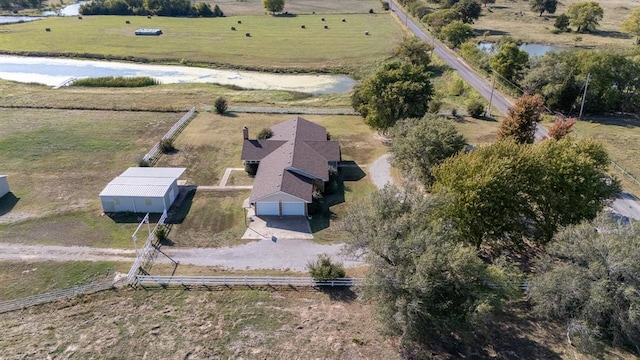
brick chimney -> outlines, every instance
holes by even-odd
[[[245,126],[247,125],[243,126],[243,138],[244,140],[248,140],[249,138],[249,131],[247,126]]]

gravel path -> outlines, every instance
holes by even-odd
[[[364,263],[345,258],[340,254],[343,244],[325,245],[303,240],[279,239],[275,242],[269,239],[265,239],[234,247],[212,248],[181,248],[163,247],[162,251],[182,264],[188,264],[200,266],[217,266],[235,270],[268,269],[274,269],[298,271],[306,271],[306,264],[311,260],[315,260],[319,254],[327,253],[335,260],[343,261],[345,267],[355,267]],[[134,263],[135,250],[84,247],[46,246],[40,246],[0,243],[0,260],[49,261],[113,261]],[[158,262],[170,262],[167,258],[159,254],[157,258]]]
[[[369,167],[369,173],[371,177],[371,180],[377,188],[382,189],[388,183],[392,184],[394,183],[393,179],[391,175],[391,167],[389,162],[390,158],[390,154],[385,154],[380,157],[373,162]]]

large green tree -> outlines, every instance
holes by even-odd
[[[285,0],[262,0],[262,2],[264,9],[272,13],[273,14],[283,11],[285,6]]]
[[[423,67],[401,62],[390,62],[384,64],[373,74],[367,78],[359,85],[354,88],[352,96],[352,106],[365,119],[365,123],[375,130],[386,131],[399,120],[407,118],[420,118],[427,112],[428,104],[434,93],[429,74]]]
[[[464,138],[450,121],[428,115],[421,119],[408,119],[397,123],[390,132],[392,139],[390,151],[394,165],[400,169],[407,178],[414,179],[427,186],[431,186],[433,180],[431,169],[442,162],[447,158],[457,154],[465,148],[466,142]]]
[[[402,342],[421,342],[433,336],[459,330],[479,317],[488,315],[512,287],[510,272],[493,265],[488,265],[479,259],[473,248],[460,246],[449,222],[431,216],[442,201],[435,197],[426,197],[421,193],[411,190],[401,191],[393,187],[387,187],[379,192],[373,193],[366,199],[352,208],[341,222],[340,228],[347,233],[347,252],[364,256],[369,267],[362,290],[364,297],[373,301],[382,324],[388,331],[401,336]]]
[[[545,12],[546,12],[550,14],[554,14],[557,8],[558,2],[558,0],[531,0],[531,10],[538,13],[540,17]]]
[[[626,32],[636,36],[636,43],[638,38],[640,38],[640,8],[636,8],[621,24],[621,29]]]
[[[578,223],[583,220],[593,219],[609,200],[620,192],[620,183],[606,175],[610,160],[602,145],[591,140],[574,141],[568,137],[559,141],[549,139],[540,143],[523,145],[510,141],[503,141],[477,148],[472,152],[455,156],[446,160],[432,171],[435,181],[433,189],[435,193],[450,193],[454,199],[444,205],[444,216],[455,219],[460,239],[479,247],[484,243],[496,247],[523,247],[528,242],[543,244],[549,242],[559,227]]]
[[[567,324],[567,337],[579,350],[595,355],[603,348],[602,341],[627,347],[637,355],[640,355],[640,244],[640,227],[629,224],[625,225],[613,222],[610,214],[605,213],[594,221],[567,228],[560,233],[548,248],[548,255],[541,258],[534,267],[540,271],[531,277],[528,294],[534,305],[535,313],[554,320],[560,320]]]
[[[520,144],[531,143],[535,142],[535,134],[537,125],[541,120],[541,115],[544,108],[544,102],[540,95],[533,95],[525,94],[517,100],[513,107],[509,108],[507,115],[502,121],[498,130],[498,140],[510,139]]]
[[[407,37],[394,49],[394,53],[401,61],[417,66],[422,67],[426,69],[429,65],[431,60],[430,54],[432,47],[422,40],[416,37]]]
[[[458,11],[461,15],[461,20],[465,23],[472,23],[480,17],[482,10],[481,4],[474,0],[462,0],[455,4],[453,8]]]
[[[455,48],[456,47],[473,37],[473,28],[469,25],[459,20],[455,20],[450,23],[442,28],[440,31],[441,36],[452,46]]]
[[[572,3],[567,10],[567,15],[569,16],[571,25],[577,27],[576,32],[588,32],[595,31],[596,27],[603,18],[604,11],[597,2],[585,2],[581,3]]]
[[[523,75],[525,69],[528,68],[529,62],[529,57],[527,52],[520,50],[518,45],[514,42],[508,41],[500,45],[498,52],[491,57],[489,62],[492,70],[496,72],[502,80],[512,84],[510,85],[518,84]]]

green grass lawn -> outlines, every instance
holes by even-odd
[[[74,17],[49,18],[44,20],[2,27],[2,50],[10,52],[38,52],[48,54],[89,54],[136,58],[162,62],[188,62],[260,69],[286,68],[304,70],[334,69],[344,72],[371,65],[390,56],[392,49],[403,35],[402,30],[388,13],[379,14],[321,15],[302,15],[294,17],[274,17],[266,15],[217,18],[184,18],[116,16],[85,16],[82,21]],[[144,27],[162,29],[163,36],[134,36],[134,30]],[[43,28],[51,28],[51,32],[45,32]],[[237,27],[237,31],[230,30],[231,26]],[[365,36],[364,31],[369,31],[371,35]],[[125,24],[125,20],[130,20],[132,24]],[[306,29],[301,29],[302,24],[306,24]]]

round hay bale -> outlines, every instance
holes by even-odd
[[[46,28],[45,31],[47,32],[51,32],[51,28]]]
[[[130,21],[128,20],[125,21],[126,24],[130,24]]]
[[[324,17],[320,19],[322,20],[320,21],[323,21],[324,23],[325,19]]]
[[[328,25],[326,25],[325,24],[324,29],[329,29]]]
[[[232,26],[231,29],[232,31],[236,31],[236,28]]]
[[[343,17],[341,21],[343,22],[346,22],[346,19],[344,18]]]
[[[304,24],[302,25],[301,26],[302,29],[306,29],[306,27]]]
[[[78,19],[81,20],[84,18],[82,16],[78,16]]]
[[[365,35],[369,36],[367,35],[369,35],[369,31],[365,31],[365,33],[364,31]]]
[[[151,19],[151,15],[147,15],[147,18],[150,19]]]
[[[237,21],[238,24],[242,24],[242,21],[240,20]]]
[[[251,34],[247,32],[245,35],[247,37],[251,37]]]

